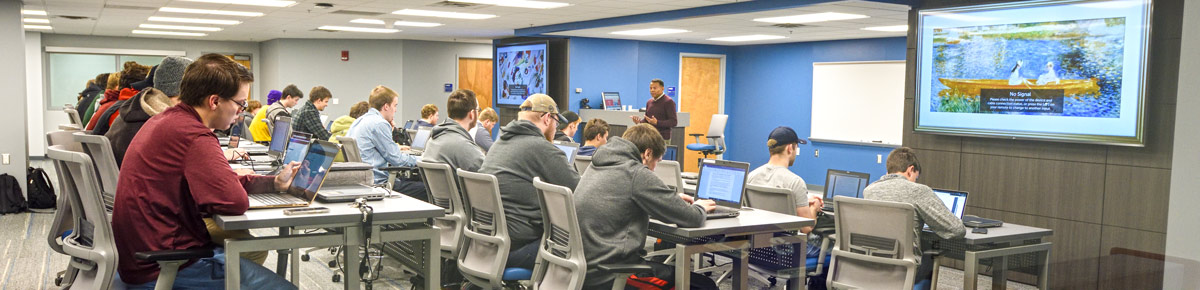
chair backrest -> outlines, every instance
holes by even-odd
[[[100,135],[92,135],[81,132],[75,132],[73,135],[76,141],[82,143],[85,152],[91,157],[97,173],[100,178],[100,182],[105,203],[107,209],[111,210],[115,197],[119,171],[111,145],[107,137]]]
[[[837,196],[834,200],[837,239],[829,275],[830,285],[841,285],[864,289],[911,289],[915,279],[917,262],[920,258],[914,251],[916,215],[915,207],[908,203],[868,200],[842,196]]]
[[[68,255],[96,266],[90,270],[80,270],[76,277],[87,277],[93,280],[90,289],[109,289],[113,284],[118,257],[111,226],[100,195],[100,186],[90,157],[83,153],[69,150],[64,145],[54,145],[47,148],[47,156],[54,161],[60,178],[60,193],[75,212],[73,216],[74,227],[72,233],[63,240],[62,249]],[[85,279],[76,280],[77,283]]]
[[[65,231],[69,230],[74,226],[73,221],[73,212],[70,203],[66,200],[67,195],[59,193],[56,205],[55,214],[52,224],[51,230],[47,231],[49,245],[52,250],[62,254],[67,254],[62,250],[62,246],[57,241]],[[72,131],[54,131],[46,134],[47,146],[60,146],[61,149],[72,152],[83,152],[82,145],[78,142],[76,142]],[[57,174],[61,185],[63,178],[63,170],[57,170]]]
[[[360,150],[355,139],[353,137],[343,136],[336,137],[336,138],[342,146],[342,150],[344,157],[347,162],[363,162],[360,154]]]
[[[535,177],[533,183],[538,193],[544,225],[544,230],[538,252],[536,268],[533,273],[533,279],[534,289],[581,289],[584,278],[586,274],[587,265],[583,242],[572,192],[569,188],[543,182],[539,177]]]
[[[747,184],[745,191],[745,200],[748,206],[755,208],[788,215],[796,215],[795,199],[789,189],[751,184]]]
[[[445,163],[435,162],[417,161],[417,166],[420,170],[421,176],[434,204],[444,208],[446,215],[438,218],[434,218],[434,225],[441,229],[441,250],[447,252],[453,257],[457,257],[458,247],[466,215],[463,208],[462,194],[458,185],[458,179],[450,165]]]
[[[456,170],[464,196],[464,209],[469,222],[464,226],[462,247],[457,258],[459,269],[469,281],[477,285],[490,285],[490,288],[497,289],[501,287],[503,271],[511,245],[497,179],[494,175],[470,172],[462,169]]]
[[[79,113],[77,109],[73,108],[64,108],[63,111],[67,114],[69,118],[70,124],[79,125],[84,125],[81,120],[80,114]]]
[[[661,160],[656,166],[654,172],[656,176],[666,184],[675,187],[677,193],[683,193],[683,181],[682,181],[680,164],[676,161],[670,160]]]
[[[243,116],[242,123],[242,131],[241,129],[242,134],[241,138],[248,140],[253,140],[252,134],[249,129],[252,124],[253,124],[254,120],[254,116],[253,112],[245,112],[241,115]]]
[[[590,165],[592,160],[592,156],[576,155],[574,161],[574,167],[581,176],[587,169]]]
[[[717,136],[724,137],[724,132],[728,118],[728,115],[720,114],[713,114],[711,119],[708,132],[706,135],[711,138],[712,137]]]

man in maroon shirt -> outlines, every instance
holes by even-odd
[[[664,82],[660,79],[652,79],[650,86],[650,91],[652,99],[647,101],[645,117],[631,116],[632,121],[636,124],[641,123],[648,123],[654,126],[662,136],[663,140],[670,140],[672,128],[677,125],[677,113],[675,101],[664,93]]]
[[[180,103],[149,119],[130,143],[120,173],[112,221],[119,257],[118,273],[122,281],[128,284],[130,289],[152,289],[159,272],[158,264],[133,258],[136,252],[183,249],[214,248],[214,257],[189,261],[180,268],[174,286],[185,288],[224,288],[224,249],[212,242],[202,217],[216,214],[241,215],[248,209],[247,192],[264,192],[284,190],[289,183],[296,165],[290,164],[277,176],[237,175],[230,167],[212,130],[228,129],[245,106],[253,76],[246,68],[217,53],[203,56],[187,67],[180,86]],[[243,288],[256,289],[295,289],[293,285],[260,265],[234,256],[232,262],[240,262]]]

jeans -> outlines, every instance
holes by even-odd
[[[514,247],[510,250],[505,268],[521,268],[533,270],[535,266],[538,253],[538,249],[540,244],[537,240],[520,246],[520,248]]]
[[[427,191],[423,182],[419,181],[405,180],[398,179],[394,181],[393,190],[422,201],[429,201],[427,197]]]
[[[215,248],[213,257],[200,259],[191,265],[179,270],[173,285],[173,289],[225,289],[225,269],[226,257],[223,248]],[[244,289],[297,289],[297,287],[270,270],[245,258],[239,258],[240,268],[240,286]],[[127,285],[126,289],[154,289],[157,280],[139,285]]]

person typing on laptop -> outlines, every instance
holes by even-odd
[[[867,186],[864,192],[864,199],[909,203],[916,207],[917,221],[916,226],[913,230],[917,233],[914,247],[917,253],[921,253],[920,233],[924,225],[928,225],[930,230],[942,239],[960,238],[965,236],[966,230],[961,220],[938,198],[930,187],[916,182],[920,174],[921,168],[914,150],[908,147],[901,147],[892,151],[887,158],[886,167],[888,173],[875,182]],[[924,254],[918,268],[917,279],[929,279],[932,275],[932,257]]]
[[[367,112],[352,123],[346,136],[354,138],[359,148],[362,161],[374,166],[373,173],[375,184],[386,184],[388,177],[388,173],[382,170],[383,167],[398,166],[411,167],[416,165],[417,157],[401,152],[401,147],[392,140],[392,133],[394,129],[392,125],[398,103],[398,95],[394,90],[382,85],[374,88],[369,97],[368,102],[371,108]],[[418,181],[396,179],[392,189],[396,191],[417,199],[426,200],[426,190],[424,184]]]
[[[693,200],[690,196],[679,194],[661,181],[653,172],[665,150],[665,142],[658,131],[650,124],[638,124],[628,129],[622,137],[611,138],[608,144],[599,148],[593,158],[591,168],[584,173],[574,193],[577,215],[583,234],[584,250],[588,263],[584,289],[610,289],[616,277],[599,271],[597,266],[601,264],[643,264],[644,248],[650,218],[684,227],[699,227],[704,225],[707,213],[716,208],[713,200]],[[674,268],[660,263],[649,263],[653,269],[653,273],[638,273],[638,277],[651,277],[674,283]],[[692,274],[693,289],[716,289],[716,284],[704,275]]]
[[[155,262],[138,260],[134,256],[137,252],[185,249],[214,248],[214,257],[189,261],[180,267],[174,287],[185,288],[224,288],[224,263],[240,263],[243,289],[293,289],[297,288],[266,268],[241,257],[230,257],[227,261],[220,243],[214,240],[203,217],[216,214],[242,215],[249,207],[247,192],[265,192],[286,189],[294,171],[294,164],[277,176],[235,175],[222,154],[218,141],[212,130],[229,128],[245,106],[253,76],[246,68],[219,54],[206,54],[187,67],[181,83],[180,103],[149,119],[130,143],[120,172],[112,220],[115,242],[119,257],[118,271],[120,279],[132,289],[153,289],[160,269]]]

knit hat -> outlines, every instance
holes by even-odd
[[[794,143],[803,144],[807,144],[807,141],[800,139],[792,128],[784,126],[776,127],[769,135],[769,138],[767,142],[768,148],[784,145],[789,145]]]
[[[282,92],[278,90],[270,90],[267,96],[267,105],[271,105],[276,102],[280,100],[282,96]]]
[[[158,67],[153,77],[154,81],[154,87],[168,96],[179,96],[181,83],[185,69],[194,61],[184,57],[172,57],[165,57]]]
[[[528,97],[520,106],[521,111],[530,111],[554,114],[557,118],[559,123],[567,123],[567,121],[559,112],[555,101],[550,96],[543,94],[535,94]]]

